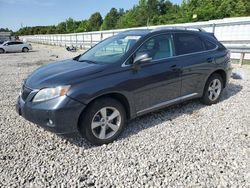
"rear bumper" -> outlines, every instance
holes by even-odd
[[[226,81],[225,88],[227,86],[229,82],[232,75],[233,66],[232,68],[231,64],[231,62],[228,68],[227,67],[226,76]]]
[[[48,101],[36,103],[30,102],[26,102],[20,97],[18,98],[16,106],[16,112],[27,120],[36,124],[52,132],[59,134],[66,134],[78,132],[78,121],[82,111],[86,106],[81,103],[76,101],[66,96],[53,99]]]

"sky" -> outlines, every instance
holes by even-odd
[[[118,8],[122,8],[125,10],[132,8],[134,5],[138,4],[139,0],[0,0],[0,28],[8,28],[16,31],[22,26],[29,26],[56,25],[70,17],[76,20],[80,20],[87,19],[95,12],[100,12],[103,17],[107,14],[112,7]],[[176,3],[181,3],[182,0],[171,0],[171,2]]]

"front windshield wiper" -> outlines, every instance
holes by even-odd
[[[73,60],[78,61],[79,61],[79,59],[81,56],[81,54],[73,58]]]
[[[92,64],[98,64],[96,62],[89,60],[79,60],[79,59],[76,61],[80,62],[84,62]]]
[[[72,59],[79,62],[84,62],[92,64],[98,64],[96,62],[89,60],[80,60],[80,58],[82,54],[81,54],[77,56]]]

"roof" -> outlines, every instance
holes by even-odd
[[[151,33],[163,31],[181,31],[185,30],[186,31],[190,31],[206,33],[206,31],[201,28],[195,27],[157,27],[159,28],[151,29],[139,29],[127,30],[123,32],[122,32],[118,34],[134,35],[138,35],[142,36],[143,34],[143,36],[148,34]]]
[[[139,36],[144,35],[146,35],[150,33],[152,29],[135,29],[133,30],[128,30],[118,33],[122,35],[124,34],[129,35],[141,35]]]

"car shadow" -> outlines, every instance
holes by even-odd
[[[128,138],[128,137],[132,135],[137,134],[143,130],[153,127],[167,121],[171,121],[176,118],[183,115],[184,114],[192,114],[204,107],[207,106],[200,103],[199,99],[195,99],[193,100],[187,101],[180,104],[168,107],[161,110],[144,115],[136,118],[128,122],[126,127],[122,134],[121,135],[117,140],[117,141]],[[96,146],[91,144],[81,137],[80,134],[76,133],[72,135],[68,135],[60,136],[65,139],[66,139],[71,143],[79,147],[81,147],[85,149],[89,149]],[[237,85],[230,82],[223,92],[220,102],[217,105],[222,102],[225,101],[234,96],[241,91],[243,87],[241,85]]]

